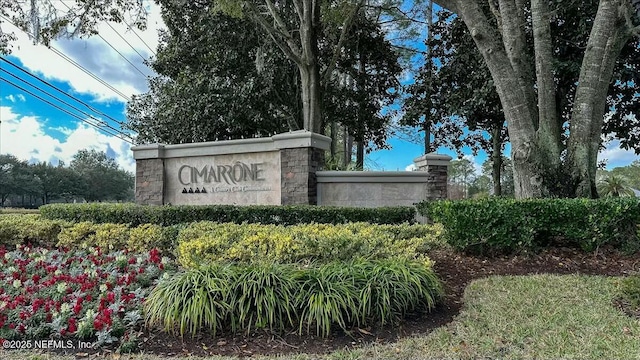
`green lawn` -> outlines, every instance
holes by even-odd
[[[333,359],[479,359],[487,358],[514,359],[640,359],[640,321],[625,316],[611,304],[617,295],[616,278],[581,276],[536,275],[523,277],[493,277],[476,281],[469,285],[465,293],[465,307],[458,317],[451,323],[426,336],[405,339],[397,343],[379,346],[373,345],[354,350],[337,352],[323,356],[302,354],[277,357],[284,360]],[[70,360],[75,358],[12,352],[7,353],[0,350],[3,359],[12,360],[22,359],[37,360]],[[132,356],[124,355],[119,359],[157,360],[161,358],[151,355],[140,354]],[[225,359],[222,357],[210,357],[207,359]]]

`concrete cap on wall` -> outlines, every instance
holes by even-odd
[[[415,163],[418,169],[423,168],[427,166],[448,166],[453,157],[443,154],[430,153],[421,156],[414,159],[414,163]]]
[[[304,148],[309,147],[318,148],[322,150],[327,150],[330,148],[331,138],[320,134],[310,132],[306,130],[298,130],[280,134],[272,136],[275,148],[279,149],[294,148]]]
[[[326,150],[330,148],[331,138],[304,130],[300,130],[276,135],[269,137],[204,142],[166,145],[168,144],[157,144],[139,145],[132,148],[134,159],[139,160],[143,159],[172,158],[234,154],[264,152],[277,151],[281,149],[292,148],[303,148],[312,147]]]
[[[149,159],[164,158],[164,150],[165,144],[153,143],[155,144],[148,144],[135,146],[131,148],[133,152],[134,159],[138,160],[139,159]]]

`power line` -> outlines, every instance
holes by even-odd
[[[106,23],[122,40],[135,52],[144,60],[142,61],[146,61],[146,58],[126,40],[109,22],[106,22]]]
[[[86,119],[83,118],[67,110],[62,108],[55,104],[41,97],[18,85],[12,82],[5,78],[0,78],[0,81],[3,81],[27,93],[57,109],[68,114],[69,115],[86,123],[107,134],[117,137],[126,142],[133,144],[131,141],[124,138],[120,134],[112,132],[102,128],[98,125],[94,124]]]
[[[49,46],[48,49],[49,49],[64,60],[70,63],[94,79],[102,84],[127,101],[131,101],[131,98],[120,91],[107,82],[91,72],[81,65],[74,60],[69,57],[53,46]],[[0,18],[2,18],[6,21],[25,33],[33,40],[33,36],[28,32],[18,26],[5,16],[0,14]]]
[[[144,73],[127,58],[117,49],[108,41],[104,38],[101,34],[97,33],[97,36],[101,39],[110,47],[121,57],[139,73],[144,77],[147,78],[147,75]],[[69,11],[72,8],[63,2],[61,2]],[[113,29],[110,24],[106,23]],[[143,59],[144,61],[144,57],[143,57],[138,53]],[[133,48],[130,44],[128,45]],[[120,35],[119,32],[118,35]]]
[[[52,98],[73,109],[88,117],[92,120],[98,122],[97,125],[85,118],[83,118],[49,101],[19,85],[10,81],[6,78],[0,76],[0,79],[36,98],[86,123],[108,134],[119,138],[129,143],[133,144],[132,139],[129,135],[124,133],[101,120],[62,100],[41,89],[21,78],[1,68],[0,71],[4,72],[22,82],[38,90]],[[111,129],[109,130],[105,129],[104,127]],[[125,139],[126,136],[130,139]]]
[[[140,37],[133,27],[129,24],[127,22],[125,19],[122,19],[123,22],[134,34],[149,50],[155,57],[156,55],[156,54],[154,50],[147,44],[145,40]]]
[[[0,57],[0,60],[5,62],[22,72],[39,81],[47,85],[55,90],[60,93],[68,97],[77,102],[82,104],[90,110],[100,115],[108,118],[122,126],[124,125],[124,122],[120,121],[101,111],[95,108],[83,101],[71,95],[45,80],[33,74],[26,70],[9,60],[3,57]]]
[[[124,99],[130,102],[131,98],[126,95],[104,80],[90,71],[80,64],[59,50],[51,45],[50,49],[57,55],[85,73],[102,84]]]
[[[144,73],[137,67],[128,59],[118,50],[101,35],[97,34],[98,37],[102,39],[105,43],[115,51],[128,63],[146,79],[148,76]]]

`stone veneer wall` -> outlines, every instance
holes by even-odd
[[[281,182],[282,186],[281,201],[282,205],[304,204],[317,205],[317,179],[316,172],[320,170],[324,167],[324,149],[310,148],[292,148],[280,150],[281,162]]]
[[[424,200],[447,199],[447,172],[448,164],[451,158],[447,155],[427,154],[414,160],[419,171],[399,171],[395,172],[387,171],[378,172],[374,171],[321,171],[317,173],[318,184],[318,205],[337,206],[379,207],[386,206],[409,206]]]
[[[419,171],[423,171],[427,173],[427,189],[426,200],[431,200],[448,199],[448,166],[452,158],[450,156],[431,153],[414,159],[416,166]]]
[[[136,161],[136,170],[135,193],[136,202],[152,205],[163,205],[164,181],[164,163],[163,159],[142,159]]]
[[[424,169],[428,174],[427,185],[427,193],[426,200],[448,199],[448,166],[436,165],[432,165]]]
[[[245,204],[317,204],[317,186],[316,171],[321,170],[324,165],[324,151],[329,149],[331,138],[301,130],[275,135],[269,138],[261,138],[172,145],[158,144],[141,145],[132,148],[136,162],[136,203],[150,205],[162,205],[170,202],[176,204],[218,204],[222,203]],[[255,187],[244,194],[244,184],[228,183],[219,192],[209,179],[205,182],[210,184],[207,192],[190,193],[186,194],[179,189],[176,184],[183,181],[178,178],[179,169],[184,165],[200,167],[215,163],[214,159],[222,159],[222,163],[227,165],[235,161],[257,162],[270,167],[264,170],[264,174],[270,174],[264,183],[256,183],[254,178],[247,188]],[[269,160],[274,152],[276,161]],[[263,184],[266,189],[259,189]],[[213,180],[219,184],[221,180]],[[238,195],[251,194],[244,197]],[[243,187],[238,191],[233,189]]]

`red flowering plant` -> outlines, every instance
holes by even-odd
[[[18,245],[14,251],[0,247],[0,295],[0,339],[42,339],[75,337],[79,339],[95,341],[96,345],[121,342],[122,339],[134,339],[142,318],[142,304],[154,285],[167,271],[175,268],[175,264],[166,257],[161,257],[157,248],[145,253],[131,253],[125,250],[105,253],[98,247],[78,250],[34,248]]]

